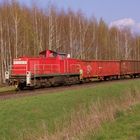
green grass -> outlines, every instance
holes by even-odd
[[[0,93],[6,92],[7,91],[11,91],[15,90],[15,86],[9,86],[5,87],[0,87]]]
[[[111,123],[106,123],[103,125],[101,130],[94,136],[91,134],[84,139],[88,140],[86,139],[91,140],[140,140],[140,104],[133,107],[129,110],[125,112],[121,112],[119,117],[117,118],[115,122]]]
[[[2,101],[0,101],[0,140],[22,140],[22,138],[30,133],[37,137],[43,133],[43,126],[45,125],[49,131],[49,134],[53,132],[55,128],[55,123],[59,123],[63,120],[64,116],[68,119],[69,119],[71,112],[81,105],[87,105],[87,106],[94,102],[98,99],[102,98],[103,99],[109,98],[116,97],[116,98],[121,96],[125,90],[129,89],[129,87],[138,86],[136,87],[140,88],[140,80],[135,80],[137,81],[122,82],[116,83],[111,84],[99,85],[96,87],[85,88],[62,92],[54,94],[42,95],[31,97],[26,97],[17,99],[13,99]]]

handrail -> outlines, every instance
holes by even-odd
[[[34,67],[34,74],[37,74],[41,72],[41,74],[45,74],[52,73],[57,72],[55,73],[60,73],[60,64],[35,64]]]

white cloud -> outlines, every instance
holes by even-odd
[[[121,19],[111,22],[109,26],[110,27],[118,27],[119,29],[130,28],[131,32],[134,33],[140,33],[140,23],[137,22],[131,18],[123,18],[125,19]]]
[[[135,25],[135,21],[133,19],[129,18],[125,18],[123,19],[117,20],[110,23],[110,27],[114,27],[112,26],[119,27],[130,27],[134,25]]]

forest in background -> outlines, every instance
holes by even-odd
[[[16,58],[20,56],[37,56],[40,51],[47,49],[51,49],[57,51],[69,53],[72,57],[81,59],[85,59],[110,60],[116,60],[124,59],[126,60],[131,59],[136,60],[140,60],[140,35],[136,35],[132,34],[129,28],[121,30],[115,27],[109,27],[103,19],[98,20],[94,17],[88,18],[80,11],[74,12],[70,9],[66,11],[62,9],[61,10],[54,6],[49,6],[45,8],[47,9],[42,9],[35,5],[28,7],[24,5],[21,5],[16,1],[9,2],[5,0],[4,2],[0,4],[0,83],[4,82],[4,78],[5,72],[9,67],[12,63],[13,58]]]

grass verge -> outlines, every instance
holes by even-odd
[[[118,117],[117,117],[116,121],[112,122],[108,122],[103,124],[99,131],[95,134],[91,133],[87,135],[84,139],[87,140],[87,139],[90,140],[140,140],[140,104],[139,104],[130,108],[126,111],[122,111],[120,112]]]
[[[72,113],[78,110],[82,107],[84,107],[84,110],[89,111],[89,107],[91,106],[98,101],[100,101],[105,102],[103,101],[114,99],[112,100],[119,99],[123,96],[124,92],[134,88],[135,86],[139,91],[140,87],[140,80],[135,80],[137,81],[132,81],[115,83],[111,84],[99,85],[97,87],[93,87],[74,90],[61,92],[60,93],[45,95],[46,94],[32,97],[28,97],[17,99],[13,99],[2,101],[0,103],[0,139],[3,140],[33,140],[46,136],[55,134],[58,129],[62,130],[66,128],[65,125],[67,125],[73,117]]]
[[[15,86],[8,86],[6,87],[0,87],[0,93],[11,91],[14,91],[15,90]]]
[[[90,132],[95,136],[102,127],[103,124],[107,122],[111,122],[114,121],[120,117],[120,115],[128,110],[131,110],[131,107],[136,104],[139,103],[140,103],[140,95],[137,89],[136,89],[131,90],[126,92],[119,98],[114,98],[103,100],[99,100],[94,103],[88,107],[88,111],[86,107],[81,107],[72,114],[70,119],[68,122],[64,120],[61,124],[62,126],[63,124],[63,128],[58,125],[58,127],[54,134],[50,135],[46,135],[45,137],[40,139],[41,140],[60,140],[64,139],[71,140],[75,139],[76,140],[80,140],[84,138],[86,134]],[[90,137],[90,138],[91,140],[96,138]],[[115,138],[115,133],[113,134],[114,138]],[[85,138],[87,139],[89,140],[89,138]],[[110,139],[112,139],[111,136]],[[108,139],[109,138],[105,139],[108,140]]]

